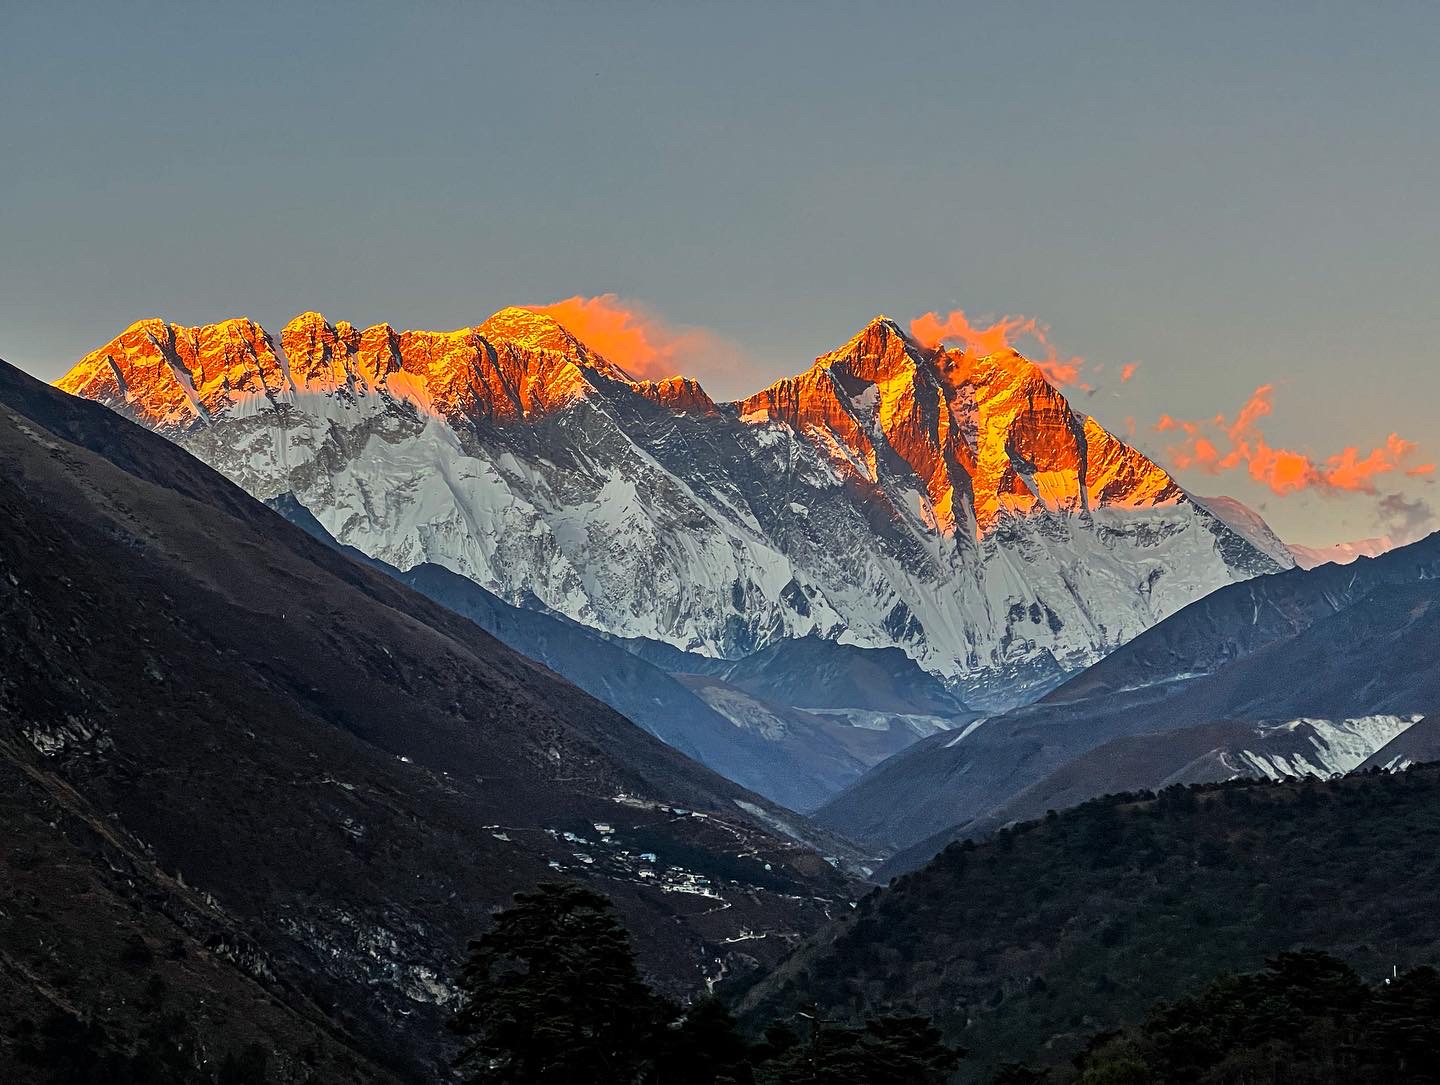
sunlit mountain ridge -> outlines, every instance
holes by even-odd
[[[977,701],[1024,699],[1221,584],[1288,566],[1288,555],[1265,552],[1189,496],[1168,472],[1073,406],[1041,369],[1008,347],[982,354],[924,345],[883,316],[799,373],[735,403],[715,403],[693,379],[638,380],[547,315],[512,306],[471,327],[449,332],[400,331],[383,324],[364,329],[304,312],[275,336],[246,318],[193,328],[144,320],[85,358],[57,383],[161,431],[262,499],[292,492],[337,539],[403,569],[427,560],[443,564],[515,603],[526,599],[611,634],[661,641],[703,655],[737,658],[785,638],[817,635],[866,647],[897,647]]]

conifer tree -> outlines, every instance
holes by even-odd
[[[542,884],[533,892],[516,894],[514,905],[496,915],[491,929],[473,943],[460,980],[464,1001],[450,1026],[467,1039],[457,1064],[467,1072],[467,1082],[502,1085],[580,1085],[601,1081],[621,1084],[645,1079],[663,1007],[640,977],[628,939],[607,898],[576,884]]]

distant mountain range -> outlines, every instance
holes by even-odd
[[[547,316],[512,307],[473,327],[447,333],[362,329],[303,313],[275,337],[246,319],[193,328],[144,320],[84,359],[58,384],[129,415],[204,459],[257,496],[288,506],[318,532],[369,557],[719,772],[874,848],[922,859],[933,835],[1000,824],[1041,799],[1082,798],[1103,779],[1203,778],[1230,771],[1343,771],[1363,761],[1434,705],[1400,695],[1279,696],[1276,688],[1230,690],[1246,669],[1224,666],[1356,601],[1369,579],[1323,565],[1317,589],[1294,587],[1293,556],[1256,513],[1228,497],[1191,497],[1161,468],[1074,409],[1036,366],[1008,349],[984,357],[922,346],[883,316],[802,373],[735,403],[715,403],[694,380],[637,381]],[[1149,742],[1145,736],[1205,725],[1183,741]],[[1372,634],[1393,617],[1376,595]]]
[[[1306,570],[1327,564],[1348,564],[1362,557],[1375,557],[1419,539],[1420,534],[1413,532],[1399,538],[1387,535],[1318,547],[1282,542],[1260,515],[1233,497],[1216,497],[1194,498],[1258,548],[1284,567],[1295,566]]]
[[[1031,705],[975,721],[956,733],[926,738],[873,770],[815,813],[820,822],[882,850],[900,850],[884,873],[915,867],[957,836],[982,836],[1011,821],[1033,817],[1112,791],[1227,779],[1235,775],[1340,774],[1365,764],[1393,742],[1396,759],[1421,760],[1405,753],[1404,732],[1440,704],[1440,534],[1374,558],[1263,577],[1222,589],[1176,613]]]
[[[264,500],[291,493],[334,538],[403,571],[428,562],[466,576],[512,605],[537,606],[630,642],[660,643],[699,656],[736,660],[786,640],[816,636],[862,647],[900,649],[973,706],[993,708],[1024,702],[1217,587],[1292,565],[1288,551],[1258,544],[1186,493],[1167,472],[1079,411],[1031,363],[1009,349],[983,357],[951,349],[926,349],[883,316],[803,372],[735,403],[715,403],[694,380],[638,381],[545,316],[513,307],[455,333],[398,332],[385,324],[362,330],[307,312],[274,336],[247,319],[193,328],[144,320],[83,359],[58,385],[105,404],[164,434]]]
[[[1384,536],[1343,543],[1339,543],[1324,547],[1311,547],[1292,543],[1289,548],[1297,566],[1304,569],[1310,569],[1327,563],[1348,564],[1362,557],[1375,557],[1397,547],[1396,541]]]

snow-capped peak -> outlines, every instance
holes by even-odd
[[[1333,544],[1321,547],[1313,547],[1300,544],[1290,544],[1288,550],[1297,566],[1304,570],[1331,563],[1342,565],[1349,564],[1361,558],[1373,558],[1397,548],[1398,544],[1389,535]]]
[[[635,381],[548,316],[508,307],[477,326],[443,333],[354,326],[305,312],[287,324],[278,343],[246,320],[189,329],[152,320],[132,327],[82,361],[58,383],[162,431],[263,499],[291,491],[336,538],[404,569],[426,560],[445,565],[515,602],[531,599],[593,627],[712,655],[738,656],[787,637],[816,634],[868,647],[898,646],[933,671],[970,685],[1041,681],[1087,663],[1215,587],[1283,564],[1184,493],[1167,472],[1074,408],[1038,369],[1010,350],[984,357],[924,348],[883,315],[805,370],[734,404],[716,405],[694,380]]]
[[[1238,534],[1277,563],[1281,568],[1288,568],[1297,563],[1292,551],[1275,533],[1260,514],[1237,499],[1228,496],[1200,497],[1192,494],[1190,498],[1200,504],[1222,520]]]
[[[527,351],[547,351],[562,355],[574,363],[603,370],[608,374],[630,379],[618,367],[593,352],[558,321],[546,314],[522,307],[510,306],[497,311],[473,330],[491,343],[508,344]]]

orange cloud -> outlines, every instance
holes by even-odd
[[[936,312],[927,312],[912,320],[910,327],[911,335],[928,349],[937,349],[943,342],[962,346],[965,351],[983,356],[1014,348],[1012,344],[1021,334],[1034,334],[1038,328],[1037,322],[1027,317],[1003,317],[993,324],[983,327],[973,324],[962,310],[954,310],[943,318]]]
[[[1404,463],[1418,453],[1418,445],[1392,432],[1383,445],[1364,453],[1352,445],[1319,461],[1302,452],[1270,446],[1260,428],[1260,422],[1272,413],[1273,384],[1258,387],[1231,420],[1222,414],[1203,421],[1179,420],[1163,414],[1154,427],[1158,432],[1179,432],[1184,439],[1168,451],[1178,469],[1194,468],[1215,475],[1242,468],[1255,480],[1281,496],[1311,488],[1327,492],[1376,492],[1377,477],[1402,469],[1409,475],[1429,474],[1436,466],[1428,463],[1406,468]]]
[[[1093,393],[1094,387],[1082,379],[1083,359],[1077,356],[1061,358],[1049,338],[1049,327],[1032,318],[1023,316],[1006,316],[989,325],[973,324],[963,310],[956,309],[944,316],[932,311],[915,318],[910,325],[911,336],[928,349],[936,349],[943,344],[959,345],[966,353],[982,357],[1006,350],[1017,350],[1016,343],[1028,337],[1044,351],[1027,356],[1053,384],[1078,388]]]
[[[675,375],[696,377],[708,386],[713,384],[723,393],[749,391],[744,383],[752,379],[754,365],[738,345],[703,327],[672,324],[642,304],[611,293],[588,297],[577,295],[543,305],[526,306],[532,310],[553,317],[579,340],[635,377],[656,380]]]

